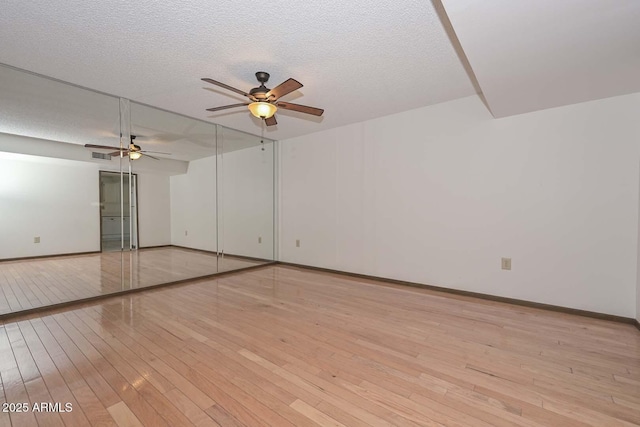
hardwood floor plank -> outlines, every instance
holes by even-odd
[[[48,356],[41,346],[36,348],[34,344],[33,337],[29,335],[29,331],[26,332],[18,325],[19,329],[14,331],[16,334],[20,332],[34,363],[39,372],[44,372],[51,375],[40,376],[24,383],[26,384],[31,404],[31,410],[35,415],[39,425],[64,426],[62,416],[67,414],[58,414],[56,410],[49,412],[47,405],[51,403],[60,405],[64,408],[67,402],[73,405],[75,401],[70,402],[59,400],[70,397],[68,391],[62,388],[51,365],[47,359]],[[68,417],[71,421],[84,422],[87,420],[80,409],[75,410],[80,413]],[[28,356],[24,353],[16,353],[16,357],[24,361],[28,360]]]
[[[49,362],[52,361],[76,400],[78,408],[76,410],[82,410],[92,426],[115,426],[114,422],[103,405],[59,344],[39,318],[27,323],[23,323],[21,327],[25,336],[31,337],[30,347],[32,354],[41,354],[43,359],[42,365],[47,364],[49,369],[54,369]],[[63,418],[75,422],[71,418],[64,415]],[[45,353],[49,358],[44,358]]]
[[[132,384],[127,381],[102,355],[96,348],[91,341],[95,341],[95,337],[92,336],[92,332],[77,319],[72,316],[72,312],[68,312],[54,315],[53,317],[58,324],[78,346],[83,353],[88,358],[95,368],[126,405],[144,425],[148,425],[162,427],[168,427],[169,425],[147,401],[138,393],[138,389]],[[145,380],[141,378],[141,384]]]
[[[261,414],[261,418],[266,422],[272,425],[285,426],[290,424],[281,415],[280,411],[270,411],[267,408],[273,409],[273,406],[278,407],[278,403],[273,400],[270,395],[259,391],[255,386],[255,382],[253,378],[249,381],[238,378],[244,371],[237,370],[232,372],[225,368],[225,364],[234,365],[232,360],[225,361],[225,363],[219,364],[219,368],[215,370],[210,370],[206,365],[211,359],[221,361],[225,357],[219,354],[213,355],[206,351],[204,347],[201,347],[199,352],[203,354],[202,360],[191,360],[189,364],[190,368],[198,372],[211,381],[216,384],[216,387],[223,386],[223,389],[237,390],[237,399],[240,403],[254,399],[265,403],[266,408]],[[183,335],[187,340],[182,342],[180,346],[173,348],[173,352],[180,358],[190,360],[191,356],[183,351],[186,346],[190,347],[201,342],[197,339],[192,340],[192,344],[188,343],[192,336],[191,332]],[[227,396],[218,394],[218,398],[228,400]],[[281,404],[279,406],[285,413],[287,408]],[[242,420],[243,414],[235,414]],[[171,348],[169,345],[164,348]]]
[[[109,407],[108,410],[111,415],[119,427],[144,427],[144,426],[131,410],[127,406],[124,402],[120,401],[120,402]]]
[[[8,411],[0,411],[0,427],[9,427],[11,424],[10,416]],[[7,402],[6,397],[4,390],[4,386],[2,380],[2,375],[0,370],[0,404],[4,406]]]
[[[4,395],[7,403],[13,405],[9,410],[8,414],[12,425],[25,426],[37,426],[37,422],[33,413],[30,409],[30,402],[25,383],[20,373],[13,349],[6,330],[6,324],[0,328],[0,378],[2,379]],[[25,404],[27,405],[25,410]]]
[[[30,321],[34,324],[37,331],[42,331],[45,326],[65,353],[69,360],[78,371],[105,408],[111,406],[120,401],[119,397],[113,390],[96,369],[90,361],[80,350],[53,318],[46,317]]]
[[[216,403],[202,391],[170,365],[171,361],[160,358],[167,355],[167,344],[161,348],[157,346],[158,343],[162,344],[157,335],[153,335],[155,341],[148,340],[141,332],[141,328],[126,328],[120,329],[117,324],[112,324],[113,328],[109,328],[110,333],[136,354],[167,379],[176,388],[169,391],[179,390],[199,407],[204,410]],[[107,320],[104,317],[102,321],[104,325]],[[189,366],[183,365],[187,370]],[[95,316],[100,314],[93,312]]]
[[[185,395],[177,389],[173,389],[166,393],[165,394],[178,409],[197,427],[219,427],[220,425],[216,422],[192,401],[189,397]]]
[[[355,395],[346,390],[340,392],[335,396],[329,392],[322,385],[318,385],[306,378],[301,377],[245,349],[239,351],[240,355],[266,368],[271,370],[276,374],[304,389],[313,394],[317,395],[320,399],[329,403],[348,412],[357,418],[374,426],[389,426],[394,425],[377,414],[383,412],[385,416],[390,416],[388,412],[381,407],[382,411],[372,410],[372,406],[368,406],[364,399],[360,399]]]
[[[627,427],[638,426],[638,424],[629,422],[597,412],[584,406],[562,400],[558,400],[551,398],[549,398],[544,401],[543,407],[546,409],[595,427],[603,426],[620,427]]]
[[[119,374],[127,380],[129,384],[136,392],[133,396],[138,401],[144,400],[155,412],[167,421],[169,425],[176,426],[180,425],[188,426],[192,425],[184,415],[180,413],[162,393],[174,388],[166,379],[135,356],[124,346],[94,323],[88,320],[80,309],[73,314],[74,325],[80,325],[86,337]],[[130,405],[123,397],[129,409],[134,410],[134,405]]]
[[[239,421],[232,415],[223,408],[218,405],[213,405],[212,407],[208,408],[206,412],[210,415],[210,417],[223,427],[244,427],[248,426]]]
[[[290,404],[290,408],[291,407],[306,417],[313,421],[318,425],[325,427],[346,427],[345,425],[332,418],[328,415],[324,413],[309,405],[303,401],[298,399]]]

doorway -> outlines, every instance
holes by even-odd
[[[115,172],[100,171],[99,185],[100,199],[100,231],[101,251],[104,252],[137,249],[138,245],[138,223],[137,200],[137,174],[122,174]],[[131,184],[129,181],[131,175]]]

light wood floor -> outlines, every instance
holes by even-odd
[[[262,262],[227,256],[221,259],[210,253],[175,247],[163,247],[130,252],[105,252],[96,254],[32,259],[0,262],[0,314],[10,313],[49,305],[107,294],[128,289],[144,287],[218,273],[261,264]]]
[[[280,266],[271,266],[210,280],[136,293],[4,324],[0,329],[0,398],[7,402],[47,402],[72,403],[72,413],[0,413],[0,426],[290,426],[599,426],[631,426],[640,424],[640,334],[633,326],[417,289]]]

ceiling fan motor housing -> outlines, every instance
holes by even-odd
[[[254,88],[251,89],[249,93],[254,97],[258,99],[265,99],[266,97],[267,91],[268,93],[270,89],[268,89],[263,83],[261,86]]]
[[[266,99],[266,93],[270,91],[265,85],[266,82],[268,82],[270,76],[269,73],[263,71],[259,71],[255,73],[257,80],[261,83],[260,87],[252,88],[249,93],[253,96],[258,99]]]
[[[269,79],[270,76],[269,73],[263,71],[259,71],[255,73],[257,80],[264,85]]]

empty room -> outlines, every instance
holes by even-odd
[[[640,3],[636,0],[455,0],[255,3],[231,1],[85,2],[4,2],[0,11],[0,426],[300,427],[305,426],[538,426],[640,426]]]

